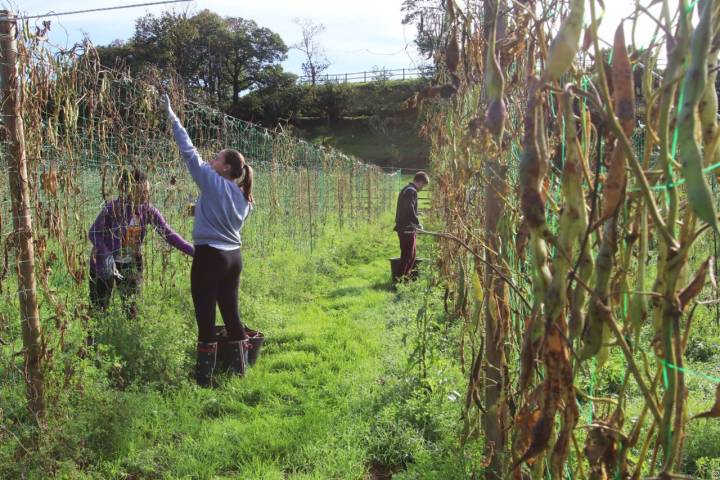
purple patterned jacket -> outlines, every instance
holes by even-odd
[[[106,203],[89,231],[89,238],[93,246],[90,261],[91,272],[99,273],[107,264],[106,260],[110,255],[117,256],[119,253],[133,216],[131,205],[123,202],[119,198]],[[157,208],[146,202],[137,207],[134,213],[139,219],[139,226],[138,230],[139,236],[136,240],[138,250],[143,243],[147,230],[147,225],[152,225],[159,234],[163,236],[166,242],[191,257],[194,252],[194,248],[169,226]]]

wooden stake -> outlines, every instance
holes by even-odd
[[[37,299],[32,225],[26,156],[25,155],[24,132],[18,83],[17,50],[16,37],[18,33],[16,19],[9,11],[4,10],[0,12],[0,60],[2,72],[2,118],[7,136],[8,152],[8,178],[12,200],[13,222],[13,243],[16,249],[16,272],[18,277],[19,297],[24,350],[25,372],[28,389],[28,406],[42,424],[45,413],[42,360],[43,356],[42,335]]]

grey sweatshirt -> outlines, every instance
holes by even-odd
[[[174,137],[191,175],[201,191],[195,206],[195,219],[193,231],[193,241],[195,245],[207,245],[224,250],[231,250],[241,247],[241,230],[245,220],[251,211],[251,207],[243,192],[234,181],[224,178],[203,161],[184,128],[179,120],[172,110],[168,108],[168,114],[171,121]]]

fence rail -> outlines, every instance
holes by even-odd
[[[406,80],[431,77],[435,72],[435,66],[427,66],[423,67],[394,69],[387,69],[383,68],[370,71],[334,74],[325,74],[317,76],[314,83],[310,76],[303,76],[298,78],[298,83],[303,84],[348,83],[364,83],[376,81],[399,80]]]

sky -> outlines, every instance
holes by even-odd
[[[293,19],[300,18],[323,24],[327,29],[318,38],[332,64],[326,73],[346,73],[370,71],[375,67],[396,68],[412,68],[422,62],[413,46],[415,27],[402,25],[401,0],[217,0],[194,0],[186,3],[62,16],[47,16],[52,22],[50,40],[55,44],[71,46],[86,34],[95,45],[104,45],[116,39],[127,40],[134,32],[135,19],[147,13],[158,15],[167,10],[188,10],[196,12],[208,9],[221,15],[251,19],[279,34],[289,47],[301,39],[300,29]],[[49,4],[53,12],[61,12],[150,2],[150,0],[67,0],[20,0],[19,4],[4,0],[0,0],[1,5],[28,15],[43,14],[49,11]],[[293,73],[301,74],[302,54],[292,49],[282,67]]]
[[[335,74],[370,71],[377,67],[392,69],[399,68],[412,68],[423,63],[413,45],[415,26],[402,24],[401,0],[195,0],[184,3],[62,16],[47,16],[52,22],[50,41],[61,46],[71,46],[87,35],[95,45],[103,45],[117,39],[126,40],[133,35],[135,19],[148,13],[158,15],[167,10],[188,10],[192,12],[208,9],[223,16],[235,16],[254,20],[260,25],[277,32],[289,47],[300,40],[300,28],[293,22],[297,17],[325,25],[326,29],[318,38],[332,64],[326,73]],[[59,12],[145,3],[153,0],[71,0],[0,0],[0,4],[12,10],[31,15],[48,13],[50,4],[53,12]],[[611,43],[616,28],[622,19],[634,10],[635,0],[605,0],[606,9],[600,31],[601,38]],[[289,72],[301,74],[302,53],[291,49],[283,66]],[[647,43],[653,35],[653,22],[646,19],[636,31],[635,41],[639,44]],[[640,0],[643,5],[651,4],[653,0]],[[630,43],[629,24],[625,36]],[[677,5],[677,0],[671,0],[670,4]]]

